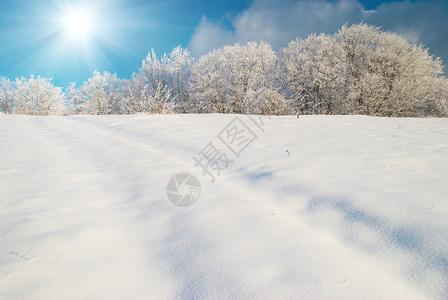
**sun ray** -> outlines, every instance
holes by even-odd
[[[143,14],[144,9],[127,6],[127,0],[49,0],[41,5],[29,4],[28,10],[33,12],[31,20],[27,15],[19,15],[21,22],[17,26],[17,35],[26,41],[26,47],[17,50],[23,58],[9,65],[7,72],[12,77],[23,75],[21,70],[28,69],[30,73],[39,74],[50,78],[54,76],[56,81],[68,78],[79,83],[90,75],[95,69],[117,72],[121,64],[128,68],[142,57],[137,47],[130,47],[130,40],[138,41],[140,48],[141,44],[140,39],[135,38],[136,34],[148,26],[150,18]],[[1,47],[7,48],[8,44]]]

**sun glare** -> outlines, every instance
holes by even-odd
[[[125,38],[123,29],[135,24],[134,9],[130,10],[126,9],[126,0],[65,0],[61,1],[50,0],[38,10],[43,12],[39,17],[42,25],[38,39],[46,42],[42,47],[35,51],[33,58],[39,66],[43,64],[49,73],[62,70],[67,67],[67,73],[89,68],[89,70],[112,65],[104,51],[122,51],[132,53],[124,43],[118,43]],[[116,54],[120,57],[124,59],[124,54]]]
[[[77,10],[79,11],[75,11],[68,13],[64,21],[65,25],[65,28],[72,38],[81,39],[87,38],[91,32],[92,22],[91,14],[87,12],[82,10]]]

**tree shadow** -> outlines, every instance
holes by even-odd
[[[383,217],[368,211],[356,205],[349,198],[341,196],[318,195],[311,197],[307,204],[305,211],[306,214],[317,215],[318,213],[329,209],[337,213],[341,218],[338,224],[332,224],[340,227],[344,229],[344,239],[350,244],[361,250],[370,254],[373,252],[385,254],[387,255],[391,247],[395,250],[404,255],[412,257],[412,264],[406,266],[407,271],[404,275],[407,279],[423,283],[425,289],[432,294],[436,293],[435,289],[440,289],[440,296],[444,299],[448,299],[448,255],[442,244],[434,244],[435,241],[426,236],[424,230],[416,225],[412,224],[397,225]],[[380,238],[381,243],[373,248],[371,244],[356,238],[358,231],[363,227],[367,228],[377,234]],[[444,280],[444,288],[436,287],[432,282],[428,282],[427,276],[431,273],[436,273]]]

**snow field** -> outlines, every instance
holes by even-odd
[[[303,116],[299,119],[290,116],[265,119],[265,132],[256,132],[258,138],[238,157],[233,156],[215,137],[236,116],[216,115],[167,115],[37,117],[0,115],[0,299],[79,299],[216,298],[397,299],[445,299],[448,295],[448,181],[448,119],[402,119],[355,116]],[[179,208],[168,201],[165,191],[168,180],[178,172],[191,172],[201,181],[202,193],[198,201],[189,208]],[[213,183],[192,160],[210,140],[224,150],[232,162]],[[250,124],[246,116],[238,116],[245,124]]]

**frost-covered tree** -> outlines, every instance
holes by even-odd
[[[140,78],[138,78],[144,82],[142,83],[149,85],[154,90],[156,90],[158,86],[167,86],[171,84],[170,72],[168,65],[168,58],[166,54],[160,58],[158,58],[153,48],[151,51],[142,62],[142,66],[139,71]]]
[[[72,102],[75,101],[81,105],[80,108],[86,111],[86,113],[99,115],[110,114],[119,114],[128,113],[128,105],[125,100],[128,98],[123,97],[122,89],[124,84],[123,81],[118,78],[116,74],[111,74],[107,72],[100,73],[95,71],[92,77],[85,82],[83,84],[76,93],[72,93],[71,95]]]
[[[267,89],[259,98],[258,100],[260,104],[260,112],[256,112],[266,115],[285,115],[292,114],[294,111],[285,98],[281,93],[276,90],[271,89]]]
[[[289,43],[287,48],[283,49],[280,55],[280,66],[283,71],[281,74],[283,78],[282,82],[283,90],[289,99],[293,99],[299,111],[306,114],[339,114],[344,112],[343,102],[347,96],[346,92],[342,88],[346,79],[346,69],[343,49],[336,44],[333,38],[324,34],[316,35],[314,34],[305,39],[298,39]]]
[[[230,104],[231,113],[243,113],[248,111],[254,95],[251,91],[254,84],[256,84],[254,75],[257,62],[255,52],[256,44],[253,41],[246,46],[241,46],[239,43],[232,46],[227,46],[223,47],[224,63],[227,73],[230,92],[228,95]]]
[[[187,112],[189,108],[190,95],[189,90],[189,80],[191,75],[191,71],[193,60],[188,50],[178,46],[169,54],[169,59],[170,71],[172,79],[172,84],[171,89],[174,95],[177,106],[180,112]]]
[[[66,89],[65,93],[67,101],[68,109],[70,114],[84,114],[88,112],[88,107],[86,101],[86,97],[82,94],[80,89],[76,88],[76,83],[70,83],[70,84]]]
[[[382,31],[379,27],[362,24],[344,26],[336,35],[311,35],[307,39],[293,41],[282,52],[280,59],[284,76],[284,90],[287,96],[293,98],[302,113],[321,114],[348,114],[352,113],[385,116],[416,116],[428,114],[434,109],[441,96],[441,85],[437,83],[442,73],[442,65],[440,59],[432,57],[424,46],[411,43],[397,34]]]
[[[282,93],[279,92],[281,87],[279,77],[280,72],[279,67],[278,57],[277,55],[270,45],[262,41],[257,45],[255,53],[257,58],[257,62],[254,82],[256,83],[252,89],[250,90],[253,95],[253,100],[255,103],[254,108],[252,112],[270,115],[283,115],[292,113],[292,110]]]
[[[276,68],[277,57],[271,46],[264,42],[250,42],[243,46],[236,44],[233,46],[226,46],[223,48],[224,62],[227,72],[229,87],[230,91],[228,95],[230,104],[230,112],[237,113],[261,113],[262,105],[265,109],[271,105],[264,103],[271,101],[275,102],[282,101],[282,107],[286,107],[286,101],[280,94],[276,93],[278,88],[275,84],[277,75]]]
[[[254,42],[250,42],[246,45],[236,44],[232,46],[225,46],[224,48],[216,50],[204,56],[195,64],[191,82],[193,86],[194,94],[194,99],[201,102],[206,111],[210,111],[228,113],[259,113],[263,110],[268,113],[268,107],[274,107],[274,102],[278,107],[287,108],[286,102],[282,95],[278,93],[275,84],[276,71],[275,70],[277,57],[271,46],[263,42],[258,43]]]
[[[20,114],[37,115],[41,116],[44,115],[62,115],[65,111],[64,100],[64,96],[60,87],[56,87],[51,83],[51,79],[44,78],[39,76],[35,78],[32,74],[29,78],[20,77],[16,79],[15,84],[16,90],[14,91],[17,107],[15,112]]]
[[[7,114],[12,114],[14,110],[15,98],[14,84],[8,79],[4,77],[0,77],[0,112]]]
[[[169,101],[171,97],[171,93],[167,86],[159,85],[154,93],[150,95],[147,99],[146,104],[145,111],[152,114],[169,114],[174,112],[175,107],[174,103]]]
[[[134,74],[130,81],[127,82],[126,89],[124,96],[128,98],[127,102],[129,106],[130,113],[139,113],[162,114],[174,113],[174,104],[171,100],[171,90],[165,85],[159,84],[154,91],[152,86],[145,83],[141,76]]]
[[[265,76],[262,72],[260,59],[265,59],[264,64],[271,65],[275,59],[275,55],[272,50],[267,52],[265,56],[259,56],[259,49],[263,47],[269,48],[271,47],[264,43],[260,46],[255,42],[250,42],[244,46],[237,44],[233,46],[226,46],[223,48],[224,62],[226,69],[229,82],[230,93],[228,94],[230,105],[231,113],[247,113],[255,110],[255,99],[259,91],[263,87]]]
[[[194,65],[192,73],[191,83],[191,90],[193,91],[192,100],[196,109],[196,112],[203,112],[208,113],[212,112],[223,113],[227,113],[230,109],[227,99],[228,82],[226,76],[226,69],[224,65],[224,55],[221,48],[201,57]]]
[[[159,58],[153,49],[142,62],[142,66],[136,76],[137,80],[141,81],[140,85],[144,86],[147,91],[151,90],[155,97],[157,90],[169,91],[170,98],[169,101],[176,104],[176,110],[181,113],[189,111],[190,101],[189,89],[188,90],[192,64],[193,60],[188,50],[178,46],[169,54],[165,54]]]
[[[425,110],[427,111],[429,115],[440,117],[448,117],[448,78],[444,77],[439,77],[433,84],[437,85],[438,86],[440,91],[440,95],[438,96],[438,100],[435,104]]]
[[[334,37],[337,43],[344,49],[348,74],[346,81],[346,88],[353,105],[353,112],[372,115],[391,116],[419,116],[425,114],[425,109],[437,102],[440,95],[440,88],[436,83],[439,76],[443,73],[440,59],[430,55],[426,47],[411,43],[404,38],[394,33],[381,31],[379,27],[361,24],[348,27],[344,26]]]

